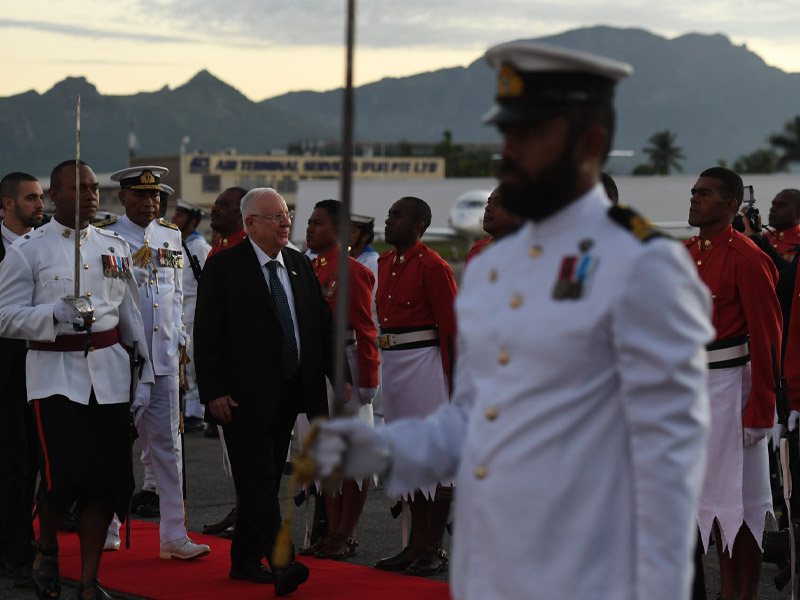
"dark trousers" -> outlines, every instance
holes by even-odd
[[[34,537],[32,515],[38,466],[37,433],[32,409],[26,402],[24,353],[16,365],[3,365],[13,373],[7,386],[0,390],[0,400],[3,406],[3,417],[0,421],[0,556],[15,566],[22,566],[32,558],[32,541]]]
[[[238,566],[260,562],[265,556],[270,562],[276,537],[282,522],[279,501],[280,482],[291,439],[291,432],[297,416],[301,391],[300,376],[296,375],[283,386],[275,417],[265,430],[253,431],[240,429],[231,425],[224,425],[223,429],[235,486],[239,497],[239,508],[234,536],[231,547],[231,564]]]

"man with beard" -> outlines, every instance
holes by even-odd
[[[2,573],[21,583],[29,580],[34,536],[31,518],[38,465],[37,452],[37,437],[32,410],[27,403],[25,364],[27,346],[23,340],[0,337],[0,395],[5,409],[0,424],[0,487],[0,566]],[[43,190],[36,178],[26,173],[13,172],[0,179],[0,200],[7,216],[0,226],[0,262],[5,256],[6,250],[16,239],[42,224],[44,204]]]
[[[501,191],[505,208],[529,222],[470,263],[456,306],[458,321],[458,358],[452,402],[425,419],[405,419],[376,431],[349,419],[323,424],[309,450],[323,478],[340,465],[343,478],[378,471],[390,493],[455,475],[457,488],[451,586],[454,599],[503,598],[637,599],[678,600],[688,598],[696,533],[694,517],[702,477],[709,410],[705,384],[705,343],[712,338],[709,295],[682,247],[656,234],[644,218],[612,206],[598,181],[612,141],[614,85],[633,71],[629,65],[585,53],[525,40],[491,47],[485,58],[499,72],[496,105],[486,118],[504,133]]]
[[[183,322],[188,333],[192,335],[197,296],[198,274],[196,274],[192,262],[202,270],[211,247],[197,229],[198,225],[206,214],[201,208],[182,199],[178,199],[171,221],[178,226],[181,232],[182,242],[186,257],[182,278],[183,292]],[[197,389],[194,359],[194,346],[190,344],[187,351],[190,362],[185,366],[187,385],[184,397],[185,401],[184,422],[186,431],[203,429],[203,410]]]
[[[500,193],[500,188],[499,186],[493,190],[488,199],[485,209],[483,220],[483,228],[489,235],[489,237],[478,240],[471,248],[465,260],[465,266],[474,258],[489,247],[495,241],[517,230],[523,222],[521,218],[508,212],[503,205]]]

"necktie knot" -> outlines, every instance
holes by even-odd
[[[271,273],[277,273],[277,269],[278,265],[277,261],[273,260],[270,260],[266,265],[268,269]]]

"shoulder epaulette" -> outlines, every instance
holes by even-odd
[[[117,217],[111,217],[111,218],[94,223],[91,224],[96,227],[101,229],[117,222]]]
[[[655,228],[649,220],[642,216],[632,209],[623,205],[613,205],[608,211],[608,216],[616,223],[629,231],[638,239],[642,242],[647,242],[653,239],[661,237],[668,237],[662,232]]]
[[[18,239],[20,245],[25,244],[34,239],[40,239],[46,234],[47,230],[39,228],[22,235]]]
[[[168,227],[177,231],[181,231],[177,225],[162,218],[158,218],[157,221],[160,225],[167,227]]]

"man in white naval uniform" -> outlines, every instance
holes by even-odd
[[[341,464],[343,478],[380,471],[389,493],[456,474],[456,502],[451,585],[454,599],[568,598],[572,600],[686,600],[690,588],[696,527],[694,518],[705,462],[704,448],[709,420],[704,346],[712,337],[709,296],[679,245],[656,235],[645,220],[630,211],[613,208],[598,180],[612,141],[614,84],[632,72],[631,66],[589,54],[522,40],[490,48],[486,60],[499,71],[497,104],[486,118],[504,133],[501,181],[504,206],[529,221],[469,264],[457,302],[458,354],[453,401],[425,419],[401,420],[377,431],[343,419],[323,425],[310,451],[322,477]]]
[[[160,203],[160,178],[168,172],[166,168],[154,166],[126,168],[111,174],[112,181],[120,181],[119,198],[125,210],[125,215],[102,222],[98,226],[117,233],[130,244],[133,260],[133,270],[139,289],[148,348],[155,373],[155,380],[148,408],[144,412],[138,428],[142,450],[142,461],[149,469],[155,481],[147,481],[147,474],[142,488],[151,489],[154,483],[158,493],[160,508],[160,557],[186,559],[207,555],[210,551],[209,546],[196,544],[187,536],[182,493],[178,395],[179,347],[188,345],[188,337],[182,325],[182,281],[183,259],[180,232],[175,225],[157,217]],[[118,534],[119,522],[115,520],[109,532],[113,544],[114,533]]]
[[[193,331],[198,282],[197,275],[191,265],[192,257],[196,258],[196,265],[201,271],[212,247],[196,229],[206,213],[201,208],[182,199],[178,199],[172,218],[173,222],[179,227],[185,252],[182,282],[183,290],[183,321],[185,329],[190,335]],[[187,385],[184,396],[185,405],[184,422],[186,431],[203,428],[204,409],[199,399],[199,393],[197,388],[193,345],[189,344],[187,351],[190,362],[185,366]]]
[[[146,344],[136,285],[131,276],[131,254],[123,238],[88,225],[97,210],[99,185],[90,167],[82,162],[79,171],[80,225],[79,256],[80,296],[92,307],[91,335],[73,330],[73,324],[85,325],[85,317],[64,297],[75,295],[75,252],[76,169],[74,160],[61,163],[52,171],[49,193],[55,205],[54,219],[37,230],[26,233],[8,248],[0,267],[0,336],[29,340],[26,362],[28,399],[33,407],[39,432],[42,479],[39,500],[39,535],[31,577],[38,598],[58,597],[61,587],[58,569],[57,527],[71,504],[77,500],[77,527],[81,548],[81,576],[77,598],[109,598],[96,582],[106,529],[115,511],[124,519],[134,485],[128,431],[131,410],[137,421],[148,400],[154,375],[149,361],[145,361],[133,405],[129,407],[131,370],[125,346]]]

